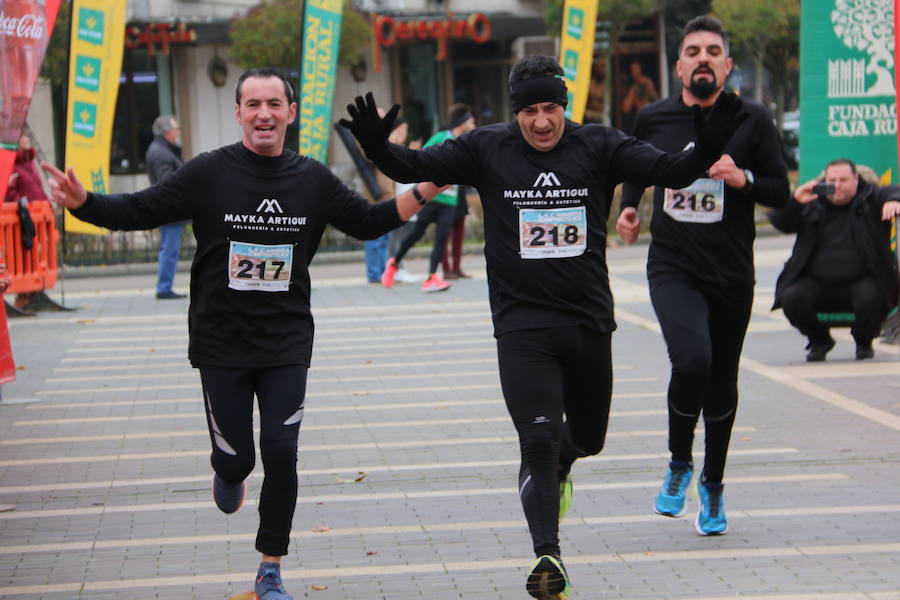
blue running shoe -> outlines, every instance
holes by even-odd
[[[695,527],[698,533],[703,536],[716,535],[724,535],[727,531],[727,523],[724,504],[723,493],[724,485],[720,483],[703,483],[698,481],[697,488],[700,506],[695,523]]]
[[[560,493],[559,516],[559,520],[562,521],[571,508],[573,495],[573,484],[571,475],[567,475],[566,479],[560,483]]]
[[[528,576],[526,590],[531,597],[541,600],[567,600],[571,593],[571,586],[564,566],[559,556],[544,555],[537,558]]]
[[[686,507],[685,495],[692,477],[692,469],[689,463],[678,461],[670,461],[669,470],[663,483],[662,488],[655,500],[655,513],[671,517],[680,517],[685,513]]]
[[[266,562],[261,564],[257,576],[255,587],[255,594],[259,600],[293,600],[292,596],[287,593],[282,583],[280,572],[280,565],[277,563]]]
[[[245,493],[245,484],[242,482],[238,484],[229,484],[222,479],[216,474],[213,480],[213,498],[218,508],[223,512],[227,514],[231,514],[237,511],[241,506],[243,502]]]

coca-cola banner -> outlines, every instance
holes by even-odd
[[[36,83],[59,7],[60,0],[0,0],[0,198],[4,197],[15,158],[15,152],[27,115]]]
[[[111,139],[124,49],[126,3],[121,0],[74,0],[72,5],[65,165],[73,167],[77,176],[89,191],[106,194],[108,187]],[[104,234],[105,230],[81,221],[67,213],[65,219],[65,230],[76,233]]]
[[[0,97],[0,148],[15,150],[22,130],[49,40],[50,34],[59,6],[59,0],[0,0]]]

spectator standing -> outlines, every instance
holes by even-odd
[[[146,152],[145,163],[151,185],[156,185],[184,164],[179,143],[180,127],[174,116],[168,114],[157,117],[152,126],[154,138]],[[179,299],[187,297],[172,290],[181,246],[181,237],[184,226],[183,222],[160,225],[160,243],[158,259],[158,278],[156,290],[156,299]]]
[[[451,230],[458,219],[457,207],[459,200],[459,186],[452,185],[445,191],[439,194],[429,206],[418,214],[415,228],[402,242],[397,252],[388,260],[382,279],[383,285],[388,288],[392,287],[398,270],[398,265],[408,251],[424,234],[429,224],[435,223],[435,239],[429,262],[428,276],[422,287],[422,292],[437,292],[446,290],[451,286],[436,274],[438,264],[445,253],[446,242]],[[476,128],[475,119],[468,105],[454,103],[449,110],[451,128],[436,133],[425,143],[424,148],[442,144]],[[459,251],[461,254],[462,234],[462,224],[460,223]]]

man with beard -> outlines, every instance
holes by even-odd
[[[705,176],[682,188],[656,187],[647,270],[651,300],[667,344],[672,367],[668,393],[670,464],[655,504],[656,513],[674,518],[685,513],[685,493],[693,473],[692,447],[695,427],[702,411],[706,433],[704,466],[697,485],[700,505],[694,526],[701,535],[721,535],[728,531],[723,499],[723,474],[737,403],[738,365],[751,310],[754,284],[753,243],[755,236],[754,203],[781,208],[790,196],[781,142],[768,109],[755,102],[743,100],[749,115]],[[695,144],[691,109],[696,105],[707,111],[723,92],[724,83],[732,68],[727,35],[720,21],[708,15],[692,19],[684,28],[676,69],[684,87],[680,95],[650,104],[638,114],[634,135],[670,153]],[[615,228],[628,245],[637,239],[640,225],[637,210],[643,191],[641,186],[626,184],[623,191],[622,210]]]

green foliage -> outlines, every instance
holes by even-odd
[[[734,44],[740,46],[749,53],[759,57],[765,56],[772,44],[798,39],[799,16],[800,12],[800,0],[757,0],[750,2],[743,0],[714,0],[712,5],[714,13],[721,19]]]
[[[760,72],[757,75],[757,97],[761,96],[761,71],[763,66],[772,75],[772,86],[777,106],[776,117],[780,124],[787,91],[795,87],[799,65],[800,0],[759,0],[749,3],[744,0],[713,0],[713,11],[723,22],[732,42],[732,47],[751,56]]]
[[[544,8],[544,20],[547,26],[549,36],[554,37],[559,37],[561,33],[563,8],[564,4],[564,0],[543,0]]]
[[[61,85],[65,83],[67,74],[67,62],[69,27],[69,2],[65,1],[60,3],[59,9],[42,67],[40,76],[50,81],[52,85]]]
[[[300,63],[300,33],[302,9],[303,4],[302,0],[263,0],[262,3],[250,9],[245,16],[236,18],[229,32],[231,46],[229,51],[232,58],[244,69],[262,66],[297,68]]]
[[[301,23],[303,8],[303,0],[262,0],[261,4],[250,9],[245,16],[236,18],[229,32],[229,38],[231,42],[230,55],[242,68],[269,66],[294,69],[299,68],[301,53]],[[339,56],[338,61],[341,66],[349,66],[357,62],[365,53],[371,43],[372,29],[366,18],[352,8],[346,0],[343,4]]]
[[[611,29],[621,29],[630,21],[652,15],[659,8],[660,0],[598,0],[597,16],[599,20],[608,22]],[[544,6],[544,19],[548,29],[548,35],[558,37],[561,32],[564,4],[564,0],[543,0]]]
[[[346,67],[356,64],[364,57],[372,46],[373,27],[365,16],[353,8],[350,2],[344,2],[342,14],[342,24],[339,55],[338,60],[339,65]]]

